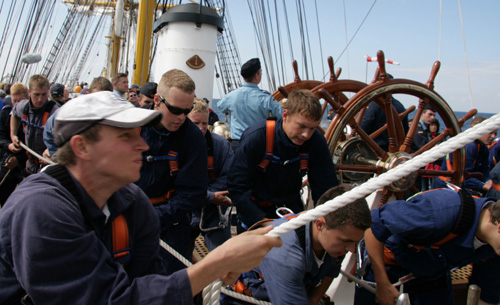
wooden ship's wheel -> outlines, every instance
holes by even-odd
[[[353,97],[346,101],[339,100],[324,88],[317,90],[318,94],[332,105],[336,113],[325,135],[342,182],[361,183],[369,178],[374,174],[381,174],[417,156],[438,144],[448,137],[452,137],[460,133],[463,123],[477,112],[474,108],[463,118],[458,121],[453,111],[442,97],[433,90],[433,84],[441,63],[436,62],[433,67],[430,78],[426,84],[404,79],[389,79],[385,70],[385,61],[383,52],[379,50],[378,55],[379,68],[374,82],[360,90]],[[458,149],[453,154],[453,167],[446,171],[426,170],[422,169],[384,187],[382,199],[380,204],[384,204],[393,195],[398,199],[404,199],[406,194],[419,192],[415,184],[418,175],[451,177],[451,183],[459,185],[464,177],[464,149]],[[437,137],[416,152],[411,152],[411,145],[415,136],[420,118],[426,105],[432,106],[440,116],[445,124],[444,131]],[[371,101],[375,101],[384,112],[387,119],[387,124],[372,134],[368,134],[359,126],[365,110]],[[411,106],[404,114],[398,114],[391,102],[391,98],[396,94],[411,95],[418,103],[417,107]],[[416,108],[414,122],[405,135],[401,121],[401,117]],[[388,152],[381,148],[374,139],[387,129],[389,140]]]
[[[283,86],[279,87],[277,91],[272,94],[273,98],[277,101],[281,101],[283,99],[288,97],[288,93],[292,92],[293,90],[302,89],[307,89],[309,90],[320,85],[324,82],[313,80],[301,80],[298,74],[298,67],[297,62],[295,59],[293,62],[293,67],[295,78],[293,82]]]

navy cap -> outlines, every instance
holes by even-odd
[[[241,69],[241,73],[240,73],[243,78],[247,79],[254,76],[261,68],[261,64],[259,59],[257,58],[253,58],[248,61],[242,65]]]
[[[50,89],[50,95],[54,98],[60,97],[64,96],[64,92],[65,88],[64,85],[63,85],[59,83],[55,83]]]
[[[154,98],[154,96],[157,92],[157,84],[154,82],[148,82],[142,86],[140,90],[140,94],[152,99]]]

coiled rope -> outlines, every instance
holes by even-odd
[[[479,138],[485,134],[500,128],[500,114],[497,114],[475,126],[442,143],[397,167],[392,169],[381,175],[370,179],[361,185],[311,210],[272,229],[267,235],[271,236],[278,237],[310,222],[358,199],[363,198],[372,193],[397,180],[454,151]],[[271,304],[268,302],[260,301],[250,297],[230,291],[224,288],[221,281],[217,280],[206,287],[203,291],[203,305],[215,304],[219,304],[219,298],[221,291],[229,296],[255,304]],[[171,253],[176,257],[182,261],[188,266],[193,264],[178,254]],[[161,246],[171,248],[162,241],[160,241]]]

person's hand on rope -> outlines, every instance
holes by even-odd
[[[51,157],[48,149],[45,149],[42,154],[43,157],[49,160],[51,160]],[[48,163],[46,163],[42,160],[40,160],[42,164],[46,165]]]
[[[9,156],[11,157],[7,158],[4,164],[4,166],[10,170],[11,170],[18,166],[20,164],[15,156]]]
[[[220,191],[214,193],[214,197],[212,201],[214,204],[225,207],[232,206],[232,201],[227,197],[226,196],[230,193],[227,191]]]
[[[191,284],[191,288],[194,295],[216,279],[220,279],[226,284],[231,284],[238,278],[240,274],[246,272],[259,265],[266,254],[274,247],[280,247],[282,243],[280,238],[268,236],[264,235],[272,229],[272,225],[268,227],[246,232],[231,238],[223,244],[215,249],[199,262],[191,266],[187,270]]]
[[[14,154],[15,154],[21,151],[22,149],[22,148],[18,143],[17,145],[13,143],[10,143],[8,146],[9,151],[10,151]]]
[[[394,305],[400,293],[399,293],[398,289],[393,286],[390,282],[388,282],[384,284],[382,283],[377,283],[376,290],[376,301],[382,305]]]
[[[483,186],[482,188],[484,191],[488,191],[492,186],[492,180],[488,180]]]

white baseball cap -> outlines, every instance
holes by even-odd
[[[59,147],[68,141],[73,136],[81,133],[96,124],[100,124],[122,128],[132,128],[155,125],[161,120],[161,111],[145,109],[136,107],[131,103],[120,98],[116,93],[108,91],[102,91],[77,97],[66,102],[57,112],[53,132],[55,142]]]

